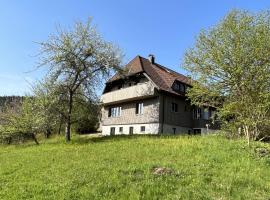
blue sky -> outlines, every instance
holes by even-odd
[[[185,50],[194,44],[196,36],[201,29],[206,29],[214,25],[223,18],[228,11],[235,8],[253,11],[257,11],[269,9],[270,4],[270,0],[196,0],[168,0],[164,1],[150,0],[116,0],[112,1],[106,0],[26,0],[0,0],[0,95],[22,95],[30,91],[29,85],[36,80],[41,79],[46,70],[41,70],[28,72],[34,69],[39,59],[35,55],[38,53],[39,47],[35,42],[39,42],[47,40],[49,34],[55,32],[55,27],[59,24],[64,27],[71,27],[74,22],[80,20],[86,21],[89,16],[93,17],[94,22],[105,39],[113,42],[119,45],[124,51],[126,62],[138,54],[147,57],[149,53],[155,54],[157,62],[182,73],[186,73],[181,69],[181,64]]]

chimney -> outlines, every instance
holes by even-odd
[[[152,64],[156,63],[155,62],[155,56],[153,54],[149,54],[148,59],[151,63]]]

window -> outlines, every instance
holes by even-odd
[[[115,127],[111,127],[110,130],[110,135],[115,135]]]
[[[108,117],[117,117],[121,116],[121,114],[122,108],[120,107],[111,107],[110,109],[109,107]]]
[[[194,129],[194,134],[201,134],[201,129]]]
[[[172,128],[173,130],[173,134],[176,134],[176,128]]]
[[[136,103],[136,114],[143,114],[143,103]]]
[[[208,120],[209,118],[209,113],[210,115],[209,110],[208,108],[204,108],[203,117],[204,119]]]
[[[210,109],[209,110],[209,118],[215,118],[215,111]]]
[[[178,104],[176,103],[172,103],[172,112],[178,112]]]
[[[180,84],[179,88],[180,92],[183,92],[184,94],[185,90],[185,85],[181,83]]]
[[[123,133],[123,127],[119,127],[119,133]]]
[[[118,89],[120,89],[124,86],[121,84],[119,86],[118,84]]]
[[[180,86],[179,83],[175,83],[174,88],[176,91],[179,91],[180,88],[178,87]]]
[[[185,84],[178,81],[177,81],[173,84],[173,88],[176,92],[180,92],[185,93],[186,91],[186,85]]]
[[[202,118],[201,113],[201,108],[196,108],[198,109],[194,109],[193,114],[193,119],[201,119]]]
[[[141,126],[141,132],[145,132],[145,126]]]
[[[133,127],[129,127],[129,134],[132,135],[133,133]]]

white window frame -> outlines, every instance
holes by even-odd
[[[108,112],[111,112],[111,116],[109,117],[120,117],[122,114],[122,107],[110,107],[112,108],[108,108],[112,110]]]
[[[138,113],[135,114],[140,115],[142,115],[144,112],[144,106],[143,102],[139,102],[141,103],[136,103],[136,107],[135,110],[136,108],[135,112],[137,112],[137,105],[138,107]]]

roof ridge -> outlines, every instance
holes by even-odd
[[[152,64],[151,62],[151,64],[156,66],[162,69],[162,70],[166,70],[174,73],[178,75],[184,76],[188,78],[188,77],[180,73],[173,70],[158,63],[157,63]],[[139,56],[140,58],[144,58],[143,59],[147,60],[149,59]]]
[[[184,76],[188,78],[186,75],[180,73],[169,68],[164,66],[157,63],[154,64],[158,65],[156,66],[164,70],[165,70],[169,71],[177,75]]]
[[[142,57],[146,63],[147,61],[151,67],[161,70],[166,73],[170,74],[171,77],[175,80],[177,80],[185,83],[186,84],[190,85],[191,80],[192,82],[191,78],[183,74],[177,72],[173,70],[158,63],[153,63],[153,64],[146,58]],[[162,77],[158,74],[158,75],[162,80],[164,82]]]
[[[142,67],[143,71],[145,71],[145,69],[143,65],[142,60],[141,61],[142,57],[139,55],[137,55],[139,59],[141,67]]]
[[[160,74],[156,72],[156,71],[153,66],[149,61],[149,60],[143,57],[140,57],[146,61],[146,62],[150,63],[150,67],[152,68],[147,67],[150,69],[148,69],[145,67],[144,66],[142,61],[143,70],[147,73],[155,84],[158,85],[153,79],[153,78],[157,78],[158,76],[158,79],[164,84],[162,85],[166,85],[166,82],[164,81],[162,76],[160,76]],[[151,74],[151,70],[153,74],[154,72],[154,76],[156,77],[151,77],[152,76]],[[159,89],[161,89],[160,86]]]
[[[148,59],[139,55],[138,55],[130,61],[126,66],[127,71],[126,71],[128,76],[133,75],[137,73],[145,72],[154,83],[155,83],[159,90],[161,90],[176,94],[178,95],[178,93],[174,91],[173,92],[172,86],[174,81],[177,80],[189,85],[191,80],[190,78],[169,68],[157,63],[153,63]],[[117,74],[111,78],[106,84],[115,80],[121,79],[121,77]]]

